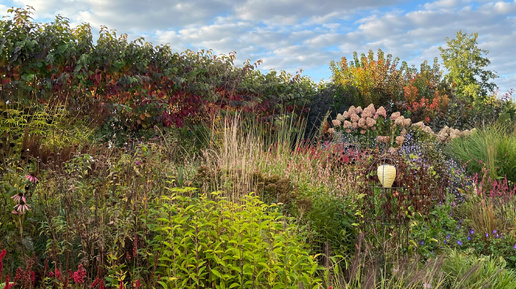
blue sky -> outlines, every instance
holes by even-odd
[[[191,0],[187,1],[167,0],[0,0],[0,15],[5,15],[8,8],[29,5],[36,9],[34,18],[41,22],[49,22],[58,14],[68,18],[73,26],[87,21],[97,32],[101,25],[128,35],[132,39],[142,36],[155,45],[168,43],[174,51],[210,49],[216,54],[227,54],[235,50],[237,57],[236,64],[244,63],[248,58],[252,63],[262,59],[261,69],[266,72],[272,69],[283,70],[293,73],[301,69],[316,82],[331,79],[330,61],[351,56],[353,52],[364,53],[380,49],[416,66],[426,59],[432,64],[434,58],[439,56],[438,46],[445,46],[447,37],[453,38],[458,30],[468,33],[478,32],[479,47],[489,51],[488,58],[492,61],[488,69],[496,72],[500,77],[496,80],[501,94],[516,86],[516,1],[448,0],[429,1],[377,0],[238,0]]]

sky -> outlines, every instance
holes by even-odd
[[[311,77],[315,82],[331,80],[330,62],[351,57],[354,51],[360,54],[379,49],[417,67],[426,59],[430,64],[440,55],[439,46],[446,47],[446,38],[454,38],[458,30],[467,33],[478,33],[478,47],[489,51],[487,56],[492,63],[485,69],[495,71],[499,77],[495,81],[499,88],[500,95],[516,87],[516,1],[452,0],[425,1],[379,0],[188,0],[0,0],[0,16],[7,15],[7,8],[31,6],[35,8],[34,19],[39,22],[51,22],[57,14],[69,18],[72,27],[87,21],[92,27],[95,35],[102,25],[115,30],[119,34],[126,33],[131,40],[141,37],[155,45],[169,44],[173,51],[181,52],[187,49],[198,51],[202,49],[211,50],[216,54],[228,54],[236,51],[236,65],[249,61],[253,62],[264,61],[259,67],[264,73],[273,70],[295,73],[302,70],[303,75]]]

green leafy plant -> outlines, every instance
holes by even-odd
[[[161,276],[160,284],[165,288],[203,288],[217,286],[217,288],[248,287],[258,286],[266,288],[300,286],[307,288],[317,288],[319,280],[316,276],[318,266],[303,243],[303,232],[274,210],[276,207],[265,205],[254,196],[245,197],[242,206],[228,201],[214,193],[210,196],[211,200],[206,196],[191,198],[191,189],[172,189],[170,197],[164,197],[159,200],[161,205],[156,213],[158,222],[149,226],[157,235],[154,241],[158,262],[158,271]]]
[[[512,182],[516,182],[516,136],[511,127],[507,127],[499,123],[489,125],[479,128],[468,137],[456,138],[450,143],[449,152],[452,157],[463,163],[470,174],[482,174],[485,170],[492,179],[502,179],[505,177]]]

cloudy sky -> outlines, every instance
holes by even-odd
[[[446,44],[446,37],[453,38],[458,30],[468,33],[478,32],[479,47],[488,50],[491,63],[488,69],[496,71],[500,77],[496,80],[501,94],[516,86],[516,1],[453,0],[423,1],[389,0],[192,0],[185,1],[173,0],[0,0],[0,15],[5,15],[8,8],[29,5],[36,9],[34,17],[39,22],[49,22],[58,14],[70,19],[72,25],[88,22],[97,32],[101,25],[129,35],[133,39],[141,36],[154,44],[169,44],[174,51],[210,49],[217,54],[237,53],[237,65],[249,59],[253,62],[264,60],[261,69],[266,72],[272,69],[283,70],[293,73],[301,69],[316,82],[331,79],[330,61],[351,56],[353,52],[366,53],[370,48],[375,52],[380,49],[414,65],[418,65],[424,60],[431,62],[439,55],[438,47]]]

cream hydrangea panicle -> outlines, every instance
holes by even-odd
[[[391,117],[389,118],[392,120],[396,121],[401,115],[401,114],[399,111],[397,112],[392,113]]]
[[[366,121],[366,119],[362,118],[361,117],[358,121],[358,126],[361,128],[367,128]]]
[[[387,118],[387,114],[385,109],[382,105],[376,112],[375,117],[382,116],[385,118]]]
[[[395,141],[397,145],[401,146],[403,143],[405,139],[405,137],[403,136],[397,136]]]
[[[366,123],[368,127],[372,127],[376,125],[376,120],[370,117],[367,117],[366,122]]]
[[[403,126],[404,124],[404,117],[402,116],[397,117],[395,120],[394,119],[396,125]]]

